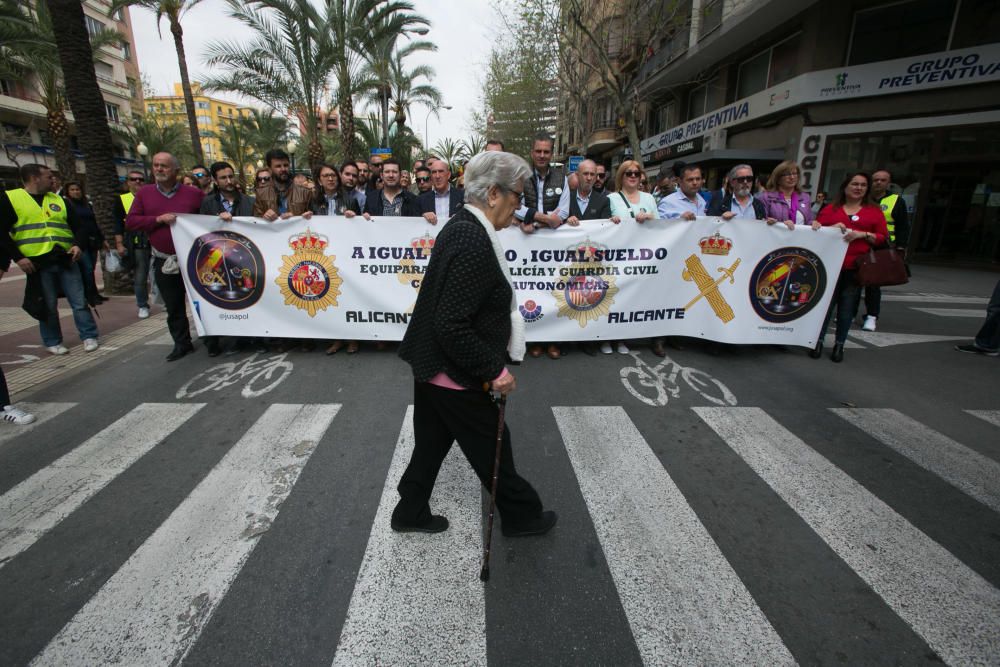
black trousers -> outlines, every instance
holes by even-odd
[[[166,307],[168,328],[174,342],[175,346],[190,346],[192,342],[186,310],[186,295],[183,280],[180,274],[163,274],[162,269],[165,260],[158,258],[154,258],[154,275],[156,283]]]
[[[0,409],[11,404],[9,391],[2,368],[0,366]]]
[[[401,497],[393,513],[393,521],[420,525],[431,518],[429,503],[438,471],[455,440],[488,492],[491,487],[499,409],[485,392],[452,390],[425,383],[417,382],[414,391],[414,425],[415,443],[411,459],[397,487]],[[510,527],[539,518],[543,505],[535,489],[516,472],[510,441],[510,432],[505,423],[502,442],[497,492],[497,507],[503,521]]]

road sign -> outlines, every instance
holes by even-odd
[[[370,158],[380,157],[383,161],[392,157],[392,148],[370,148]]]
[[[568,161],[570,173],[576,172],[578,168],[580,163],[585,159],[583,156],[570,156]]]

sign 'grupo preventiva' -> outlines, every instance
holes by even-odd
[[[516,228],[499,232],[529,341],[617,340],[667,335],[700,337],[724,342],[814,346],[847,246],[838,230],[769,226],[757,221],[700,218],[695,221],[650,221],[643,224],[593,221],[525,235]],[[204,335],[267,336],[295,338],[400,340],[405,331],[440,229],[417,217],[372,220],[319,216],[273,223],[246,218],[227,223],[210,216],[185,215],[179,217],[172,234],[199,332]]]

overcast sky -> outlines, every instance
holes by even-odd
[[[425,38],[437,44],[439,51],[429,54],[415,54],[408,62],[415,64],[425,62],[435,67],[437,74],[434,83],[442,93],[445,105],[453,106],[452,111],[440,110],[440,123],[431,115],[428,130],[432,146],[445,136],[459,139],[468,136],[469,111],[476,107],[479,94],[479,72],[488,55],[491,39],[493,12],[487,0],[413,0],[417,12],[431,21],[431,30]],[[130,9],[140,69],[158,94],[172,94],[173,83],[180,81],[173,41],[166,20],[162,24],[163,39],[158,38],[153,13],[134,7]],[[182,20],[189,72],[193,81],[209,72],[204,63],[204,54],[207,44],[218,39],[234,39],[243,28],[227,15],[224,4],[219,0],[208,0],[195,6]],[[427,111],[421,107],[414,107],[409,125],[422,139]],[[216,95],[226,100],[227,95]]]

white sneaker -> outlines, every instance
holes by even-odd
[[[612,350],[611,349],[611,343],[601,343],[601,354],[611,354]]]
[[[617,345],[617,352],[620,354],[629,354],[630,350],[624,342],[619,342]]]
[[[877,318],[873,316],[866,316],[863,323],[862,328],[865,331],[869,331],[874,332],[876,329],[876,324]]]
[[[12,405],[4,406],[0,415],[0,419],[19,425],[26,425],[35,422],[35,416],[24,411]]]
[[[49,353],[55,355],[64,355],[69,352],[68,348],[61,344],[55,346],[51,346],[46,348]]]
[[[91,352],[97,350],[99,346],[97,339],[87,339],[83,341],[84,349],[87,352]]]
[[[148,308],[139,308],[138,311],[138,318],[141,319],[145,319],[149,317],[150,313]]]

